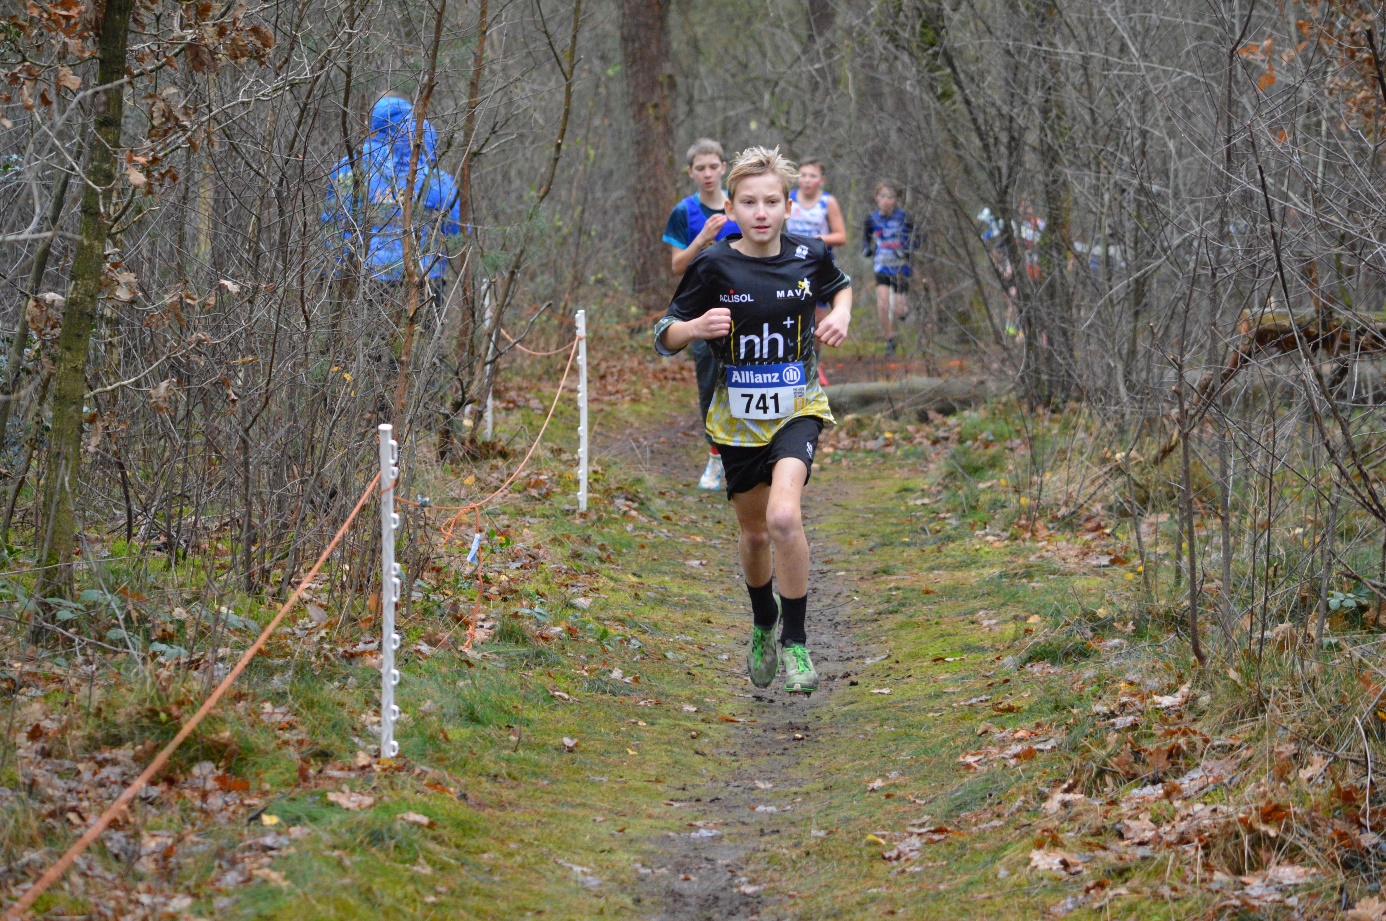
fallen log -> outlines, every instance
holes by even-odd
[[[986,378],[939,378],[918,376],[892,381],[877,381],[834,384],[825,389],[835,414],[885,414],[897,419],[906,417],[924,420],[929,412],[947,415],[981,404],[998,395],[1002,389]]]

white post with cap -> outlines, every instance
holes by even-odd
[[[585,310],[578,310],[575,316],[577,343],[579,424],[578,429],[579,439],[578,512],[586,512],[588,503],[589,455],[588,393],[588,374],[586,322]]]
[[[382,424],[378,426],[381,493],[381,552],[382,578],[380,600],[382,623],[381,658],[381,731],[380,753],[382,758],[393,758],[399,753],[399,745],[394,739],[394,725],[401,713],[394,701],[395,689],[401,676],[395,666],[395,654],[402,640],[395,630],[395,614],[402,587],[402,569],[395,561],[395,533],[399,525],[399,516],[394,510],[394,496],[399,474],[398,461],[398,446],[392,437],[392,425]]]

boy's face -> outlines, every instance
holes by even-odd
[[[875,199],[879,209],[884,213],[889,213],[896,209],[897,202],[896,195],[892,189],[887,188],[883,188],[875,193]]]
[[[757,244],[764,244],[779,237],[785,221],[787,210],[787,197],[780,175],[768,173],[749,177],[740,181],[726,206],[729,215],[737,224],[745,238]]]
[[[700,154],[694,158],[687,172],[697,185],[700,192],[711,192],[720,188],[722,178],[726,169],[726,165],[722,158],[715,154]]]
[[[811,198],[817,196],[821,190],[823,182],[823,175],[821,169],[815,165],[808,165],[800,168],[798,176],[798,189]]]

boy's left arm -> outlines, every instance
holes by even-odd
[[[817,325],[815,337],[825,345],[836,348],[846,340],[851,318],[852,291],[850,285],[835,293],[832,298],[830,311]]]
[[[852,294],[850,277],[837,266],[830,253],[825,250],[815,275],[816,289],[830,296],[831,310],[817,325],[815,337],[824,344],[834,348],[840,346],[847,337],[851,317]]]

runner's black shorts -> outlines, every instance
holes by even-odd
[[[823,422],[817,417],[807,416],[792,419],[779,429],[766,446],[754,447],[717,444],[723,462],[728,499],[739,493],[749,492],[758,485],[772,483],[774,465],[780,460],[793,457],[801,460],[807,468],[806,482],[811,473]]]
[[[908,293],[910,284],[910,277],[903,275],[890,275],[875,273],[875,284],[888,286],[898,293]]]

